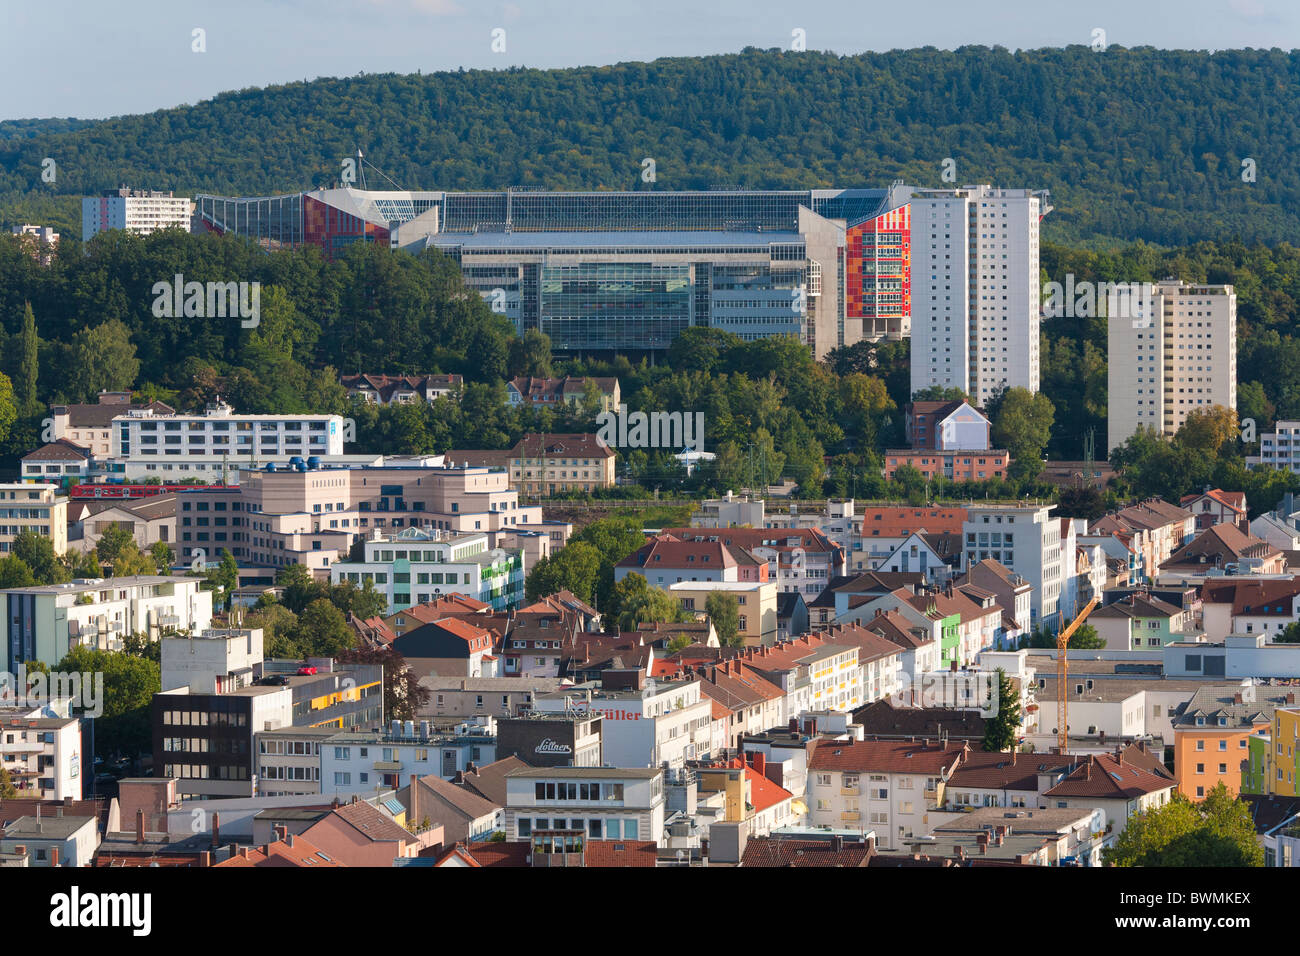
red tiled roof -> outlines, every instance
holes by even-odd
[[[779,837],[766,837],[748,840],[741,862],[742,867],[774,868],[779,867],[865,867],[872,854],[871,846],[865,842],[851,842],[846,840],[838,850],[830,839],[804,840]]]
[[[966,749],[950,742],[945,746],[936,741],[907,741],[868,740],[864,741],[823,741],[808,760],[808,771],[889,772],[914,772],[918,774],[936,774],[945,769],[952,769],[960,764]]]
[[[1079,766],[1063,780],[1045,792],[1042,796],[1055,798],[1066,797],[1085,797],[1127,799],[1170,788],[1175,781],[1158,775],[1134,762],[1122,761],[1111,755],[1095,755]]]

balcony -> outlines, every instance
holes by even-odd
[[[387,773],[399,772],[402,768],[402,763],[399,761],[381,761],[374,761],[373,768],[374,772]]]

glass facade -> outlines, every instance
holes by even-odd
[[[693,297],[691,271],[689,264],[661,265],[625,262],[586,262],[581,264],[541,268],[540,282],[541,330],[549,336],[556,349],[667,349],[677,334],[692,324]]]

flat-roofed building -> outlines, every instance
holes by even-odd
[[[55,484],[7,483],[0,485],[0,555],[11,551],[14,538],[25,531],[30,531],[50,540],[56,554],[62,554],[68,547],[67,524],[68,498],[58,495],[58,488]]]

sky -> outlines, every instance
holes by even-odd
[[[1293,0],[1025,0],[926,0],[915,4],[871,0],[410,0],[0,0],[0,61],[10,66],[0,90],[0,119],[71,117],[95,119],[193,104],[222,92],[328,76],[522,66],[553,68],[735,52],[747,46],[792,48],[796,31],[802,31],[806,48],[847,54],[926,46],[1000,45],[1012,49],[1092,44],[1100,29],[1109,44],[1204,50],[1300,47],[1300,4]]]

